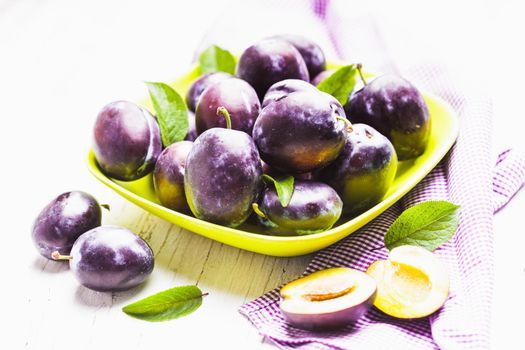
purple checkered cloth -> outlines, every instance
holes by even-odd
[[[434,253],[447,265],[451,278],[450,295],[444,306],[430,317],[414,320],[402,320],[391,317],[374,308],[355,324],[340,330],[325,332],[306,331],[289,326],[284,320],[279,309],[279,287],[240,307],[240,312],[248,318],[264,337],[284,349],[489,349],[490,323],[494,265],[493,258],[493,216],[523,185],[525,178],[525,157],[517,152],[508,150],[500,154],[496,162],[492,156],[490,127],[492,112],[490,99],[484,96],[459,90],[446,69],[430,61],[419,62],[402,69],[398,67],[386,48],[380,31],[372,17],[343,24],[335,11],[331,10],[329,0],[312,1],[312,12],[325,30],[335,52],[342,58],[354,56],[376,71],[399,73],[424,90],[431,91],[445,99],[458,113],[460,124],[460,135],[452,149],[436,168],[402,199],[370,223],[341,241],[319,252],[306,269],[305,275],[321,269],[343,266],[365,271],[372,261],[387,258],[388,250],[373,250],[382,244],[385,232],[402,211],[419,202],[434,199],[448,200],[461,206],[459,227],[453,238]]]

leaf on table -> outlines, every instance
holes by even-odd
[[[195,285],[176,287],[155,294],[123,307],[121,310],[130,316],[143,320],[154,322],[165,321],[181,317],[190,314],[199,308],[202,303],[202,298],[205,294]]]
[[[167,84],[159,82],[146,82],[153,107],[154,107],[161,134],[163,145],[166,147],[176,142],[181,141],[185,138],[188,132],[189,125],[187,108],[185,103],[181,96],[172,88]]]
[[[413,245],[423,247],[430,251],[433,251],[448,241],[453,236],[457,229],[459,220],[458,213],[459,206],[447,201],[426,201],[417,204],[405,210],[394,222],[388,230],[384,238],[384,244],[389,250],[402,245]]]

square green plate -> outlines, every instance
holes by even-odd
[[[394,183],[380,203],[362,214],[351,219],[341,220],[331,229],[323,232],[304,236],[272,236],[263,234],[257,227],[247,224],[237,228],[231,228],[204,221],[169,209],[159,204],[154,191],[151,174],[139,180],[128,182],[119,181],[109,178],[101,172],[97,164],[92,149],[88,155],[88,169],[100,181],[127,199],[148,211],[174,224],[201,235],[232,246],[259,253],[276,256],[297,256],[317,251],[338,241],[362,227],[380,214],[393,204],[411,189],[438,164],[455,142],[458,134],[458,120],[453,110],[446,102],[434,95],[423,93],[429,109],[432,122],[431,134],[428,146],[424,154],[413,160],[400,162]],[[172,85],[181,95],[185,93],[190,84],[200,73],[200,68],[196,67],[189,73],[178,80]],[[150,108],[149,102],[143,102],[144,107]]]

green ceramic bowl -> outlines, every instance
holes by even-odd
[[[174,224],[201,235],[232,246],[259,253],[276,256],[297,256],[317,251],[334,243],[354,232],[372,220],[392,205],[412,188],[438,164],[455,142],[458,134],[458,120],[453,110],[445,101],[431,94],[423,93],[429,109],[432,122],[431,134],[427,150],[419,157],[412,160],[400,162],[395,181],[382,201],[372,208],[360,215],[351,219],[341,220],[331,229],[324,232],[305,236],[273,236],[265,234],[260,228],[246,224],[238,228],[231,228],[204,221],[169,209],[160,205],[154,191],[151,174],[137,181],[125,182],[119,181],[109,178],[100,171],[92,151],[89,152],[87,161],[89,170],[97,179],[127,199],[148,211]],[[184,94],[192,81],[200,75],[200,67],[195,67],[192,71],[171,84],[180,94]],[[143,107],[150,108],[149,102],[142,102]]]

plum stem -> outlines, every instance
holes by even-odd
[[[267,216],[261,210],[258,205],[258,203],[252,203],[252,207],[255,213],[259,216],[264,219],[267,219]]]
[[[350,121],[347,119],[338,115],[337,114],[336,119],[341,121],[345,123],[346,127],[346,130],[349,132],[353,131],[353,127]]]
[[[209,293],[207,292],[203,293],[202,293],[201,297],[204,297],[209,295]]]
[[[362,68],[362,64],[360,63],[359,62],[356,66],[356,68],[360,77],[362,81],[365,86],[367,85],[366,79],[365,79],[363,74],[361,70]]]
[[[217,112],[216,112],[218,116],[222,115],[225,118],[226,122],[226,128],[228,129],[232,129],[231,122],[231,118],[228,111],[227,110],[224,106],[221,106],[217,108]]]
[[[53,251],[51,255],[52,259],[55,260],[69,260],[73,259],[73,257],[69,255],[62,255],[57,251]]]
[[[110,205],[108,204],[100,204],[100,206],[108,211],[112,211],[110,209]]]

